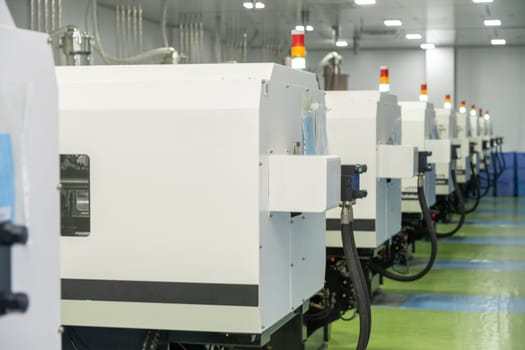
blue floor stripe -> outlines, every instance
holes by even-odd
[[[525,298],[515,297],[481,296],[452,295],[436,294],[410,294],[404,302],[400,306],[400,308],[411,309],[422,309],[427,310],[450,311],[483,312],[514,313],[525,313]]]
[[[503,226],[524,227],[525,227],[525,222],[519,221],[492,221],[472,220],[468,220],[464,223],[467,225],[489,226],[494,226],[499,227]]]
[[[525,238],[508,238],[504,237],[500,238],[496,237],[451,237],[446,241],[447,243],[464,244],[492,245],[525,245]]]
[[[512,209],[511,208],[507,209],[490,208],[484,209],[479,209],[479,208],[475,210],[475,213],[489,213],[494,214],[492,213],[501,214],[515,214],[519,215],[521,214],[525,214],[525,209],[521,209],[516,208]]]
[[[439,260],[433,264],[433,268],[438,269],[468,270],[485,270],[508,271],[525,271],[525,262],[496,261],[484,260]]]

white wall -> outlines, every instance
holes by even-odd
[[[433,102],[436,107],[442,107],[445,100],[445,95],[450,94],[452,98],[455,96],[455,85],[454,80],[455,71],[454,67],[455,63],[454,48],[437,48],[435,49],[426,51],[426,80],[428,87],[428,93],[429,101]]]
[[[505,150],[514,151],[525,151],[525,119],[524,105],[525,99],[525,47],[493,47],[483,48],[457,49],[457,93],[458,99],[465,99],[469,105],[474,104],[479,107],[489,110],[493,121],[495,134],[502,135],[505,139]]]
[[[419,100],[420,85],[426,81],[425,60],[425,52],[421,50],[401,50],[362,50],[356,55],[350,50],[339,51],[344,60],[342,68],[342,72],[349,75],[349,79],[348,86],[350,90],[378,90],[380,66],[385,65],[389,68],[391,92],[397,95],[400,100]],[[308,67],[315,68],[327,52],[325,51],[309,51],[307,54]],[[321,87],[323,87],[322,72],[318,74],[320,78]]]

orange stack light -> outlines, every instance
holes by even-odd
[[[429,101],[428,100],[428,93],[427,84],[425,83],[423,84],[421,84],[420,93],[420,101],[425,102]]]
[[[380,92],[388,92],[390,91],[389,82],[389,70],[387,66],[381,66],[380,69],[379,88]]]
[[[467,109],[466,108],[466,101],[461,101],[459,110],[461,114],[462,113],[466,113]]]
[[[292,38],[291,39],[292,44],[291,47],[291,65],[293,69],[302,70],[306,69],[306,60],[305,39],[305,35],[304,31],[292,30],[291,33]]]
[[[471,107],[470,115],[472,116],[476,116],[476,107],[477,106],[473,105]]]
[[[448,94],[445,96],[445,100],[444,107],[446,109],[451,109],[451,98],[450,94]]]

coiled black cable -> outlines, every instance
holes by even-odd
[[[360,323],[360,329],[358,341],[356,348],[358,350],[364,350],[367,348],[371,331],[371,305],[369,293],[366,280],[359,258],[355,241],[352,220],[347,224],[342,223],[341,230],[344,255],[348,271],[356,293]]]
[[[480,197],[485,197],[488,193],[491,187],[493,186],[493,182],[491,181],[491,177],[490,173],[489,168],[486,157],[484,157],[483,160],[484,167],[483,171],[486,175],[486,188],[485,186],[482,192],[480,188]]]
[[[454,165],[452,170],[451,168],[451,179],[453,183],[458,203],[458,213],[460,217],[459,221],[455,228],[450,231],[444,232],[437,232],[436,228],[436,236],[439,238],[446,238],[452,236],[460,230],[464,223],[466,215],[465,205],[463,197],[457,181],[455,166]]]
[[[372,261],[370,263],[370,268],[388,278],[400,282],[411,282],[422,278],[431,270],[437,257],[437,248],[438,242],[430,211],[426,202],[423,183],[423,176],[419,174],[417,191],[419,203],[423,214],[423,218],[427,229],[428,236],[431,246],[431,253],[426,265],[420,272],[414,275],[406,276],[399,275],[387,270],[386,268]]]
[[[470,164],[471,174],[470,184],[467,184],[466,195],[467,199],[469,196],[469,191],[468,187],[472,186],[472,189],[474,193],[474,202],[473,206],[469,208],[465,208],[466,213],[468,214],[476,210],[480,202],[481,196],[481,192],[478,178],[475,170],[475,166],[472,160],[471,160]]]

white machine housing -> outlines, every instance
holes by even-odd
[[[490,139],[491,141],[490,125],[489,120],[485,119],[484,116],[479,116],[479,130],[481,142],[482,142],[483,156],[487,165],[491,164],[491,144]],[[487,146],[483,149],[483,143]]]
[[[412,145],[417,147],[419,151],[428,151],[433,153],[428,162],[432,165],[432,171],[425,173],[424,190],[427,203],[429,207],[433,206],[436,202],[436,168],[435,164],[450,162],[450,140],[437,140],[437,130],[435,120],[435,113],[433,104],[427,102],[411,101],[400,102],[401,107],[402,145]],[[407,178],[402,180],[402,213],[420,213],[421,209],[417,197],[417,177]]]
[[[356,232],[356,243],[359,248],[378,248],[401,230],[401,178],[414,176],[417,171],[417,147],[400,145],[401,138],[400,111],[396,96],[375,91],[326,91],[327,110],[327,127],[330,151],[341,156],[342,164],[366,164],[368,171],[360,175],[360,187],[368,192],[367,198],[357,200],[354,209],[354,228]],[[342,247],[340,231],[327,230],[327,247]],[[340,210],[331,210],[327,216],[333,220],[339,220]]]
[[[57,67],[60,98],[60,149],[62,154],[85,154],[90,156],[90,235],[82,237],[62,237],[63,325],[175,330],[191,332],[269,334],[323,287],[325,259],[325,210],[337,206],[340,200],[340,158],[319,152],[303,155],[303,133],[308,133],[316,147],[323,144],[325,130],[324,93],[318,89],[314,75],[273,64],[220,64],[213,65]],[[309,116],[313,129],[305,131],[302,125]]]
[[[52,52],[46,34],[16,28],[4,1],[0,0],[0,44],[2,51],[0,59],[0,134],[3,140],[10,139],[10,151],[2,146],[2,176],[0,188],[2,192],[2,204],[0,208],[0,219],[28,227],[29,241],[24,245],[17,244],[11,247],[11,277],[11,292],[24,293],[29,297],[29,308],[23,313],[10,313],[0,317],[0,348],[18,350],[39,348],[53,350],[61,350],[60,319],[60,278],[59,255],[59,193],[57,187],[59,183],[58,145],[58,100]],[[14,185],[13,202],[5,203],[5,184],[11,181]],[[13,159],[11,179],[6,178],[6,157]],[[7,251],[2,246],[2,255]]]
[[[455,112],[450,109],[442,108],[436,108],[435,111],[436,125],[438,133],[438,137],[440,141],[445,140],[449,140],[452,146],[457,136],[457,125]],[[444,162],[436,163],[436,195],[448,195],[454,192],[454,185],[450,177],[450,175],[452,170],[451,165],[452,160],[449,156],[449,161],[445,163]],[[445,148],[441,149],[438,151],[446,151]],[[449,149],[450,153],[452,150],[450,147]],[[461,161],[466,162],[463,158]],[[459,159],[456,163],[460,161]]]
[[[458,183],[465,183],[469,181],[471,176],[471,168],[470,166],[471,160],[476,164],[477,155],[474,155],[474,159],[471,159],[470,149],[470,138],[471,140],[470,131],[471,133],[470,119],[467,113],[462,113],[458,111],[456,113],[456,126],[457,134],[456,138],[452,141],[454,145],[459,145],[458,153],[459,157],[456,170],[457,178]]]
[[[485,168],[484,164],[485,154],[482,147],[484,138],[483,137],[481,129],[481,122],[482,120],[475,112],[474,115],[470,114],[469,116],[471,129],[471,142],[475,142],[475,151],[477,155],[478,161],[476,165],[477,173]]]

